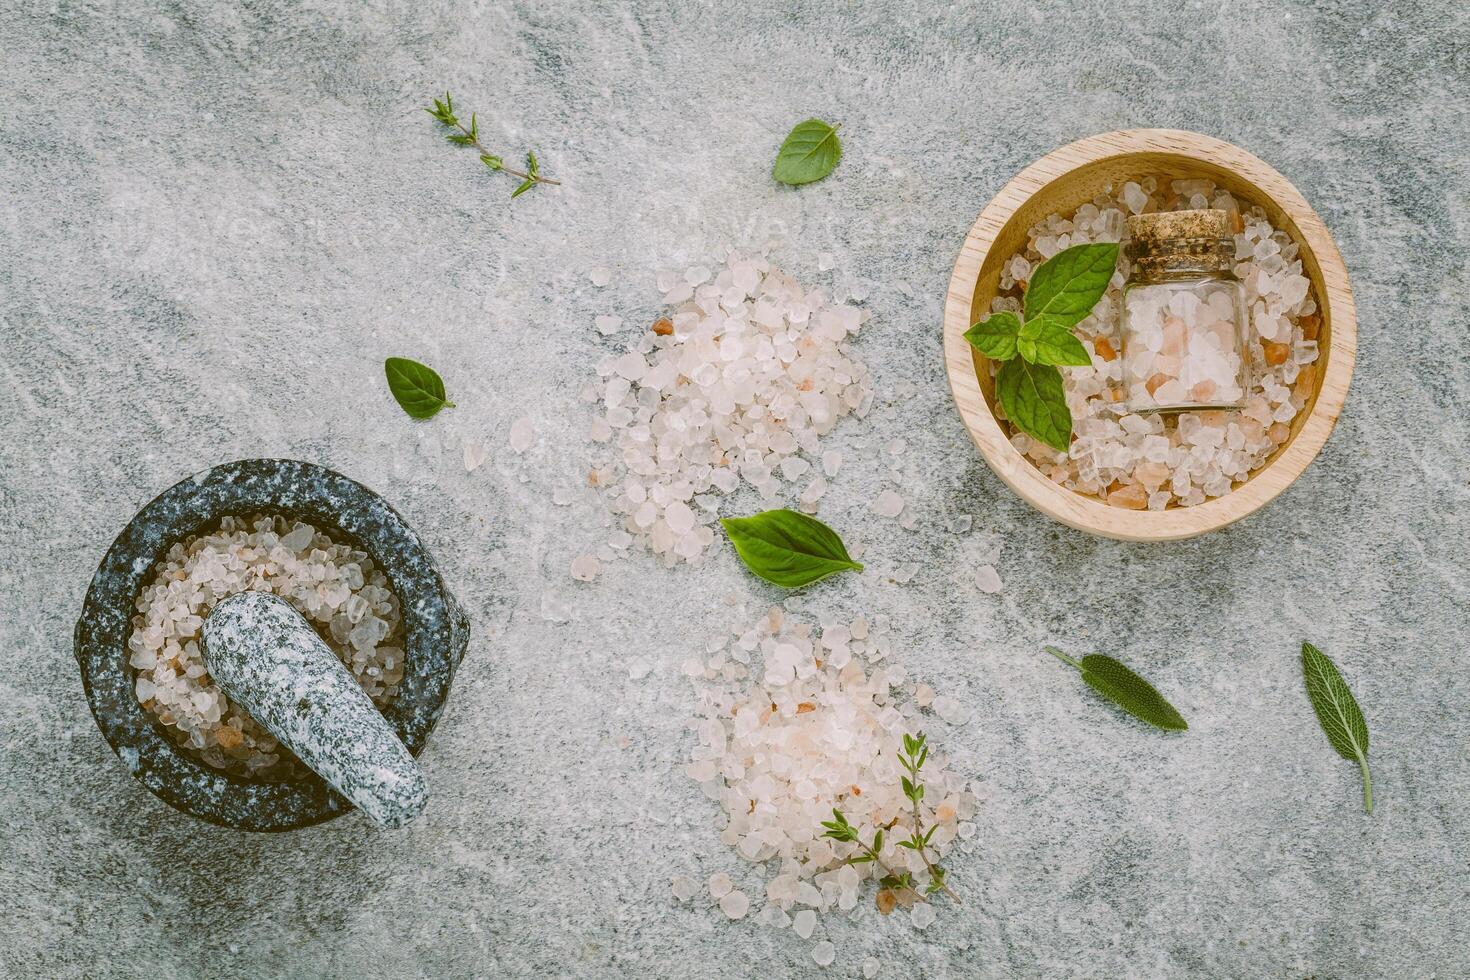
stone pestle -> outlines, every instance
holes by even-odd
[[[415,818],[428,802],[427,786],[420,767],[358,683],[305,619],[284,599],[265,592],[242,592],[225,598],[215,606],[203,623],[202,650],[207,670],[231,700],[242,707],[303,762],[381,827],[400,827]]]

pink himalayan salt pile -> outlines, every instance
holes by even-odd
[[[594,459],[589,481],[604,489],[612,512],[622,518],[609,543],[616,550],[643,543],[670,564],[698,560],[715,538],[713,527],[722,495],[732,492],[743,482],[755,488],[769,506],[779,506],[784,483],[799,485],[798,507],[814,513],[827,483],[811,461],[819,459],[819,440],[845,415],[865,416],[873,401],[868,369],[847,355],[844,341],[856,333],[868,315],[857,307],[832,300],[820,289],[807,290],[762,257],[748,258],[733,252],[719,269],[697,266],[677,277],[666,274],[658,282],[672,310],[642,333],[630,351],[600,363],[601,385],[584,391],[584,399],[602,403],[589,432],[592,441],[610,447],[608,456]]]
[[[1261,466],[1289,436],[1290,424],[1315,389],[1319,315],[1294,242],[1267,220],[1264,211],[1203,180],[1176,180],[1163,187],[1153,177],[1125,184],[1116,194],[1111,187],[1067,217],[1053,214],[1029,230],[1027,247],[1004,264],[994,310],[1020,310],[1022,284],[1045,259],[1074,244],[1123,240],[1126,214],[1213,207],[1239,216],[1241,231],[1235,235],[1237,273],[1244,286],[1250,316],[1249,347],[1252,379],[1243,411],[1132,415],[1125,409],[1117,318],[1129,261],[1122,255],[1108,291],[1090,316],[1073,328],[1094,360],[1092,368],[1063,368],[1062,372],[1076,437],[1067,453],[1060,453],[1019,432],[1011,443],[1054,482],[1122,508],[1160,510],[1172,504],[1191,506],[1228,493]]]
[[[173,740],[216,768],[247,775],[298,775],[305,769],[245,712],[234,707],[207,674],[199,645],[203,619],[222,598],[240,591],[267,591],[284,597],[312,624],[380,708],[393,699],[403,675],[404,653],[393,641],[401,619],[400,602],[367,553],[335,541],[311,525],[258,515],[249,519],[225,517],[217,531],[173,545],[136,601],[128,647],[130,664],[136,670],[135,693],[143,707],[162,723]]]
[[[820,825],[838,806],[867,843],[880,826],[888,829],[881,857],[896,871],[910,870],[919,883],[928,879],[917,853],[897,846],[911,825],[911,805],[901,790],[898,756],[903,736],[934,724],[918,710],[928,706],[948,722],[963,723],[967,712],[957,701],[909,680],[902,667],[880,665],[892,649],[884,621],[826,622],[822,629],[788,619],[779,606],[731,641],[711,642],[712,652],[686,660],[683,672],[692,680],[699,703],[694,727],[700,740],[686,771],[727,813],[721,839],[767,878],[759,921],[779,929],[791,924],[801,939],[811,938],[821,912],[855,909],[866,879],[884,874],[873,864],[847,864],[855,845],[827,840]],[[921,774],[927,789],[922,807],[925,828],[934,827],[932,851],[944,855],[959,837],[974,837],[976,800],[962,776],[947,769],[948,757],[932,751]],[[748,909],[744,893],[727,905],[733,886],[727,874],[711,877],[710,894],[733,919]],[[695,896],[694,882],[681,876],[673,881],[674,896],[685,901]],[[916,928],[932,922],[933,907],[915,904],[910,913]],[[819,943],[813,952],[829,963],[830,944]],[[912,905],[912,897],[904,893],[899,904]]]

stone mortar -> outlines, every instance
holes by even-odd
[[[92,580],[75,632],[75,650],[90,707],[104,736],[134,776],[160,798],[180,810],[216,824],[247,830],[283,831],[324,822],[353,808],[315,773],[288,781],[244,778],[217,770],[176,747],[136,699],[126,648],[135,601],[153,569],[172,544],[216,527],[224,516],[266,513],[307,521],[365,550],[385,573],[403,605],[405,672],[398,694],[382,713],[410,753],[417,757],[437,721],[469,637],[469,622],[416,534],[393,508],[371,490],[327,468],[291,460],[255,459],[222,464],[179,482],[140,510],[112,544]]]

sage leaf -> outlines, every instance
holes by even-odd
[[[1047,652],[1080,671],[1085,682],[1097,692],[1134,717],[1162,729],[1173,731],[1187,730],[1188,726],[1184,718],[1152,685],[1116,659],[1100,654],[1088,654],[1079,661],[1050,646],[1043,649]]]
[[[841,159],[841,148],[835,127],[819,119],[812,118],[799,123],[791,130],[779,149],[773,169],[773,177],[779,182],[793,186],[815,182],[829,175]]]
[[[1017,355],[1017,341],[1022,324],[1014,312],[1000,311],[989,315],[973,325],[965,332],[964,337],[970,344],[987,357],[1000,361],[1009,360]]]
[[[418,362],[406,358],[390,357],[384,361],[385,372],[390,391],[395,399],[408,415],[416,419],[429,419],[445,407],[454,407],[453,403],[446,400],[445,388],[441,377],[432,369]]]
[[[1026,323],[1021,334],[1021,339],[1029,341],[1033,355],[1027,359],[1035,363],[1059,366],[1092,366],[1092,360],[1086,349],[1069,327],[1048,316],[1042,316]]]
[[[1066,402],[1062,379],[1056,367],[1031,363],[1021,358],[1014,358],[1003,363],[997,378],[996,391],[999,402],[1006,415],[1017,428],[1059,451],[1066,451],[1070,444],[1072,421]]]
[[[1369,734],[1364,715],[1332,660],[1310,643],[1302,644],[1302,663],[1305,683],[1309,699],[1330,745],[1343,758],[1358,763],[1362,777],[1364,809],[1371,814],[1373,808],[1372,785],[1368,762]]]
[[[1026,322],[1043,317],[1068,328],[1085,318],[1103,295],[1116,268],[1118,252],[1117,243],[1094,243],[1073,246],[1058,253],[1035,270],[1025,293],[1023,307]]]
[[[757,576],[773,584],[787,588],[798,588],[844,570],[862,571],[863,566],[851,558],[839,536],[826,525],[812,517],[785,509],[776,509],[744,518],[721,519],[721,523],[743,562]]]

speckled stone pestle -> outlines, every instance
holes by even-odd
[[[223,599],[204,621],[202,650],[210,675],[228,695],[309,767],[380,826],[399,827],[414,819],[426,806],[429,794],[421,769],[360,686],[306,620],[281,597],[261,592],[242,592]]]

